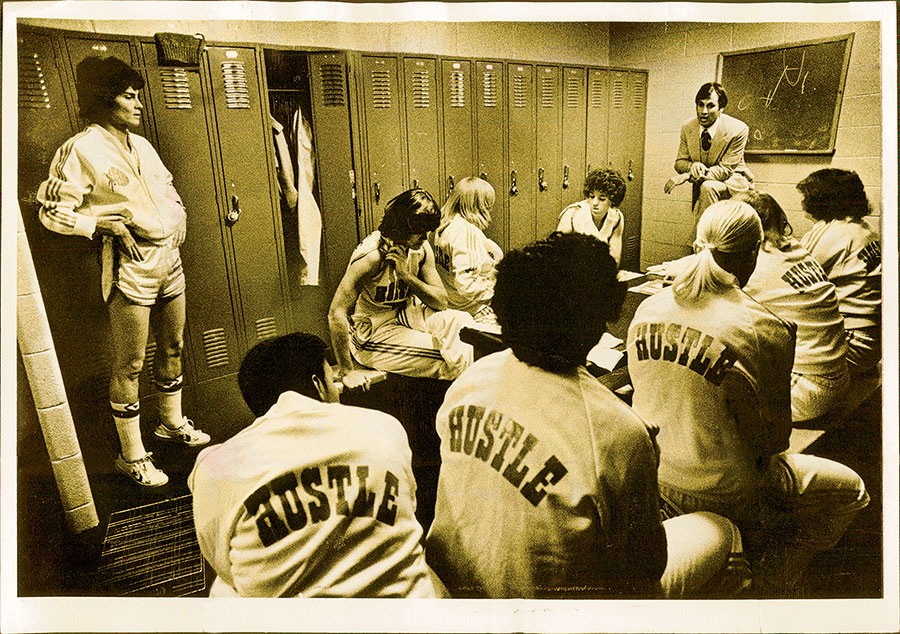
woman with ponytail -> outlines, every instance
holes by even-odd
[[[802,571],[815,552],[831,548],[869,499],[859,475],[843,465],[817,457],[787,453],[791,428],[791,371],[794,355],[796,325],[771,313],[742,290],[753,273],[763,236],[761,221],[752,206],[734,199],[711,204],[699,220],[694,255],[685,261],[671,286],[642,302],[628,332],[628,365],[634,388],[633,407],[642,418],[660,427],[659,488],[667,515],[709,510],[733,520],[751,545],[756,589],[763,597],[794,592]]]

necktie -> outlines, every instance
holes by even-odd
[[[703,151],[709,151],[711,144],[711,137],[708,130],[704,129],[701,135],[701,146]]]

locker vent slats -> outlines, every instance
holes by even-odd
[[[633,107],[636,109],[642,109],[645,104],[645,85],[640,76],[635,75],[632,80],[632,93]]]
[[[145,351],[145,356],[143,368],[143,373],[147,376],[150,381],[154,381],[155,377],[153,369],[156,350],[156,346],[155,341],[148,341]]]
[[[497,106],[498,100],[497,74],[494,72],[487,71],[482,73],[483,101],[483,106],[492,108]]]
[[[226,103],[227,107],[231,109],[250,109],[250,96],[248,88],[244,63],[239,61],[230,60],[221,62],[221,67],[224,84]]]
[[[462,108],[466,106],[466,96],[465,77],[463,72],[458,70],[453,70],[450,74],[450,107],[458,108]]]
[[[613,80],[612,91],[612,106],[615,108],[622,108],[625,106],[626,78],[624,73],[616,73],[616,74]]]
[[[258,341],[266,338],[273,337],[277,334],[276,322],[274,317],[267,317],[259,319],[255,322]]]
[[[582,84],[578,76],[570,77],[567,78],[566,87],[566,106],[570,108],[578,108],[581,104]]]
[[[528,103],[526,91],[526,78],[521,75],[515,75],[513,78],[513,103],[514,107],[519,108],[527,107]]]
[[[623,249],[622,258],[622,262],[636,259],[638,251],[640,236],[636,235],[634,236],[630,236],[625,240],[625,244]]]
[[[429,108],[431,104],[431,79],[429,71],[425,69],[414,71],[412,77],[412,100],[414,108]]]
[[[554,107],[555,103],[554,95],[555,91],[555,77],[546,75],[541,77],[541,85],[540,89],[541,95],[541,107],[546,108],[550,108]]]
[[[373,69],[371,72],[371,81],[373,104],[373,108],[391,108],[393,104],[393,99],[390,70],[384,69]]]
[[[188,80],[186,72],[182,69],[178,68],[172,69],[167,68],[160,71],[165,107],[171,109],[192,109],[192,104]]]
[[[225,332],[223,328],[215,328],[204,331],[202,335],[207,367],[212,368],[220,366],[227,365],[229,361]]]
[[[597,74],[592,76],[590,90],[590,108],[604,108],[607,102],[606,97],[606,83],[603,75]]]
[[[32,109],[49,109],[51,106],[49,94],[45,82],[42,61],[38,53],[29,53],[20,48],[19,57],[19,75],[18,98],[20,107]]]
[[[334,62],[333,64],[322,64],[320,68],[320,76],[322,85],[323,97],[323,102],[326,107],[341,107],[345,105],[344,81],[343,66]]]

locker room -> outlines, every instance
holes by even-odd
[[[472,22],[360,23],[284,21],[71,19],[26,17],[17,20],[18,88],[18,195],[23,238],[35,271],[76,440],[56,438],[42,419],[45,396],[17,355],[18,596],[208,596],[213,572],[200,556],[190,518],[190,494],[186,481],[198,452],[195,447],[162,447],[152,435],[153,415],[142,421],[146,446],[170,482],[157,488],[135,486],[112,467],[118,447],[109,413],[110,322],[102,299],[99,243],[49,232],[38,219],[38,191],[58,147],[84,127],[76,92],[76,66],[88,56],[116,56],[143,77],[141,122],[132,132],[147,138],[171,173],[187,214],[187,235],[181,249],[187,288],[183,360],[183,411],[217,444],[232,436],[254,420],[237,387],[237,372],[244,355],[260,341],[299,331],[315,334],[330,345],[328,310],[357,244],[378,227],[388,202],[405,189],[425,188],[441,206],[463,177],[481,177],[497,194],[486,235],[507,254],[553,232],[562,209],[583,199],[584,177],[598,166],[616,170],[625,181],[620,269],[637,273],[693,253],[692,188],[663,191],[678,150],[681,123],[693,116],[696,88],[718,77],[722,54],[851,36],[831,151],[746,154],[755,187],[776,197],[798,239],[814,226],[795,185],[816,169],[851,169],[861,177],[870,206],[864,222],[881,233],[883,213],[895,210],[894,193],[882,188],[882,26],[877,20],[832,22]],[[834,547],[815,555],[796,599],[884,598],[883,486],[881,374],[859,385],[860,398],[835,428],[792,435],[798,451],[839,461],[859,474],[871,499]],[[401,422],[409,439],[421,523],[430,525],[440,464],[434,420],[450,381],[380,373],[365,393],[346,392],[341,401],[389,413]],[[201,34],[198,63],[178,66],[161,63],[157,33]],[[152,412],[160,405],[151,363],[145,362],[140,378],[140,411]],[[152,360],[158,343],[150,334],[145,357]],[[300,190],[300,203],[288,204],[286,191]],[[153,524],[163,537],[136,529]],[[724,112],[740,118],[736,104]]]

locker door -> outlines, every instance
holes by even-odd
[[[612,166],[620,172],[627,182],[626,197],[621,207],[625,221],[621,267],[634,270],[639,266],[639,256],[641,176],[644,143],[645,79],[644,74],[625,71],[611,71],[611,82],[609,132],[609,159]]]
[[[409,187],[422,187],[437,198],[440,187],[440,172],[438,138],[438,109],[436,73],[436,60],[424,58],[405,58],[403,62],[404,72],[404,90],[407,134],[406,138],[409,161]]]
[[[309,53],[310,86],[318,189],[324,228],[324,282],[329,302],[343,274],[352,252],[361,237],[359,229],[358,209],[354,191],[354,173],[351,145],[348,90],[346,74],[346,59],[344,53]]]
[[[273,204],[268,168],[266,136],[271,134],[267,120],[264,128],[255,52],[254,48],[209,46],[207,57],[223,180],[220,212],[227,227],[225,239],[233,251],[233,279],[236,284],[231,296],[236,299],[247,349],[259,340],[286,332],[286,318],[278,250],[281,241],[279,213]]]
[[[374,230],[380,223],[386,203],[407,188],[406,178],[406,159],[403,150],[403,132],[401,116],[401,97],[398,87],[398,70],[396,58],[364,55],[362,59],[362,78],[364,94],[364,131],[367,165],[367,172],[363,178],[366,188],[364,199],[368,207],[367,232]]]
[[[443,203],[459,180],[465,177],[473,175],[473,155],[474,149],[473,136],[473,113],[471,79],[471,62],[463,60],[442,60],[442,84],[443,98],[442,102],[444,170],[442,188],[437,202]],[[438,192],[432,192],[437,198]]]
[[[561,98],[560,69],[555,66],[537,66],[538,83],[537,122],[537,169],[536,238],[543,238],[555,229],[561,208],[562,179],[561,158]]]
[[[590,170],[605,167],[608,163],[609,90],[609,70],[592,68],[588,72],[587,122],[586,127],[586,166],[579,188],[583,185],[583,179]]]
[[[139,65],[132,57],[129,41],[124,40],[84,38],[67,34],[65,38],[65,46],[68,54],[73,82],[77,79],[76,69],[79,63],[88,56],[104,57],[113,56],[135,67]],[[145,118],[143,118],[140,128],[133,130],[142,136],[148,136]],[[88,125],[79,118],[79,128]],[[145,100],[145,91],[140,96],[143,103]]]
[[[496,199],[492,214],[492,221],[485,233],[506,251],[509,244],[508,194],[504,156],[504,143],[506,123],[504,108],[504,81],[503,66],[502,62],[477,61],[474,82],[476,89],[475,111],[476,117],[476,175],[488,181],[495,189]]]
[[[107,315],[100,293],[99,241],[90,241],[80,237],[60,235],[46,229],[39,221],[36,194],[40,183],[48,177],[50,164],[57,149],[76,132],[72,115],[75,110],[74,95],[67,95],[64,80],[65,59],[56,57],[53,36],[21,31],[18,37],[18,199],[62,374],[70,399],[78,398],[87,380],[108,376],[105,326]]]
[[[519,248],[534,240],[536,235],[535,218],[536,169],[535,164],[536,141],[535,126],[535,95],[533,65],[512,63],[508,67],[508,111],[509,185],[509,249]]]
[[[232,308],[224,243],[224,228],[216,200],[216,177],[199,70],[173,67],[157,68],[156,44],[144,42],[141,47],[147,64],[147,94],[158,134],[157,146],[161,159],[173,175],[174,183],[187,212],[187,237],[181,248],[187,286],[186,297],[187,308],[186,341],[192,362],[189,366],[194,376],[185,376],[189,382],[198,382],[236,372],[240,362],[238,327]]]
[[[586,139],[586,74],[584,68],[566,67],[563,72],[564,80],[563,92],[562,135],[562,191],[560,205],[563,208],[583,198],[582,186],[585,173]]]

